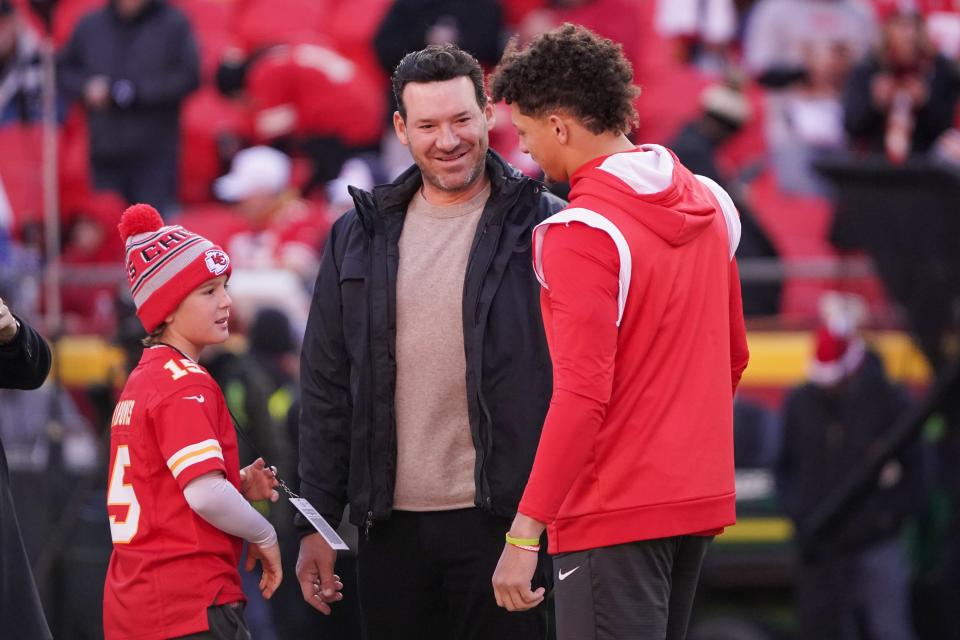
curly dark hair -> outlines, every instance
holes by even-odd
[[[491,79],[491,90],[494,103],[504,98],[508,104],[515,104],[525,116],[539,117],[552,110],[563,110],[580,120],[587,129],[596,134],[611,132],[628,134],[637,123],[637,114],[633,104],[640,91],[633,83],[632,66],[623,54],[622,46],[602,37],[583,27],[567,23],[532,40],[524,50],[520,48],[516,39],[512,39]]]
[[[483,109],[488,102],[484,84],[483,71],[477,59],[467,52],[452,44],[442,45],[431,45],[421,50],[406,54],[396,68],[391,78],[392,90],[401,117],[406,121],[406,110],[402,100],[403,90],[408,83],[422,83],[448,81],[462,76],[469,77],[473,84],[478,105]]]

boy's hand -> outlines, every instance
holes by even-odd
[[[274,489],[279,483],[272,468],[266,467],[263,458],[258,458],[255,462],[240,470],[240,490],[243,497],[249,501],[268,500],[275,503],[279,498],[279,493]]]
[[[248,543],[248,552],[245,567],[247,571],[252,571],[258,560],[261,564],[262,574],[259,587],[264,598],[269,600],[282,581],[282,569],[279,545],[275,543],[269,546],[262,546]]]

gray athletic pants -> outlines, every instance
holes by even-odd
[[[677,536],[554,555],[557,640],[683,640],[686,634],[703,559],[712,536]]]

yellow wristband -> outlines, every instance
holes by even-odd
[[[505,535],[505,539],[507,543],[516,546],[539,546],[540,542],[540,538],[514,538],[508,531]]]

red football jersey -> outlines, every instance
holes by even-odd
[[[114,548],[107,573],[104,598],[104,630],[106,640],[159,640],[208,630],[207,607],[244,600],[238,569],[243,541],[210,525],[190,508],[182,490],[193,478],[219,469],[239,491],[239,466],[236,436],[221,390],[205,369],[170,346],[156,346],[147,349],[124,387],[111,421],[111,455],[107,502]]]

